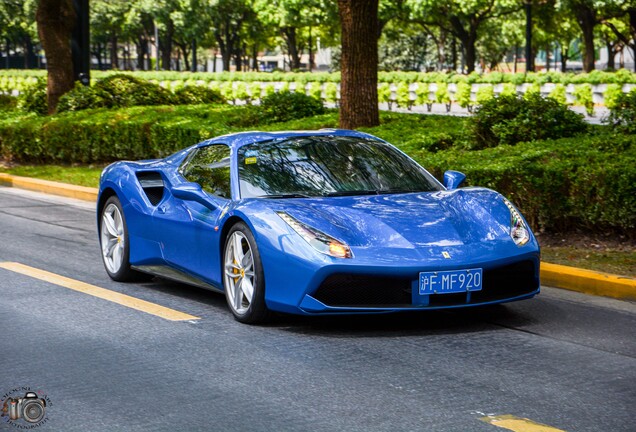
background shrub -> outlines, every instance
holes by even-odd
[[[582,115],[575,113],[553,99],[549,98],[543,98],[535,93],[528,97],[504,96],[488,100],[476,109],[475,115],[469,119],[469,129],[475,148],[493,147],[502,144],[515,144],[519,142],[570,137],[586,131],[587,127]]]
[[[397,85],[396,92],[396,101],[399,107],[411,109],[413,103],[410,98],[410,91],[408,83],[403,82]]]
[[[321,102],[313,97],[300,93],[286,91],[282,91],[262,98],[260,106],[258,109],[260,120],[266,123],[281,122],[323,114],[325,111]]]
[[[60,98],[57,109],[58,112],[75,111],[83,110],[92,108],[111,107],[113,102],[111,95],[93,87],[85,86],[78,82],[76,82],[74,88],[69,92],[65,94]]]
[[[613,125],[617,132],[627,134],[636,134],[636,88],[627,93],[621,93],[617,98],[608,118],[608,122]]]
[[[181,105],[210,104],[215,104],[224,103],[225,101],[219,90],[214,90],[208,87],[193,85],[180,88],[175,91],[173,100],[175,104]]]
[[[20,109],[27,112],[32,112],[41,115],[46,115],[48,112],[47,97],[46,90],[47,92],[47,87],[45,79],[39,78],[36,82],[24,88],[18,98],[17,106]]]
[[[617,105],[619,97],[623,94],[622,85],[618,84],[608,84],[604,93],[604,105],[610,110],[614,109]]]
[[[100,94],[110,98],[107,106],[118,107],[125,107],[149,105],[167,105],[173,103],[173,96],[170,91],[156,84],[146,80],[140,79],[128,74],[115,74],[97,81],[93,89]]]
[[[517,204],[535,231],[565,231],[577,228],[598,230],[612,229],[636,238],[636,212],[632,211],[636,203],[636,142],[633,135],[620,135],[615,138],[605,133],[595,135],[521,143],[515,146],[506,145],[475,151],[467,151],[454,148],[434,153],[421,153],[418,160],[440,179],[446,169],[457,169],[467,174],[467,184],[494,188]]]
[[[477,104],[482,105],[494,98],[494,90],[492,85],[482,85],[477,89],[476,94],[476,100]]]
[[[585,107],[586,111],[589,116],[594,116],[594,106],[592,90],[591,86],[588,84],[580,84],[575,87],[573,94],[576,100],[576,104]]]
[[[471,93],[471,85],[465,82],[459,82],[456,86],[455,98],[460,106],[460,107],[464,108],[468,108],[472,106]]]
[[[548,97],[554,100],[563,105],[567,105],[568,104],[565,85],[561,84],[557,84],[554,88],[549,94]]]
[[[17,107],[17,97],[15,97],[10,95],[0,94],[0,110],[11,110]]]

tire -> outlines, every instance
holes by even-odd
[[[223,258],[223,284],[229,309],[239,322],[250,324],[263,323],[269,318],[270,312],[267,308],[265,301],[265,281],[260,254],[253,235],[246,224],[238,221],[229,231],[225,240]]]
[[[135,271],[131,268],[129,260],[129,237],[124,213],[120,202],[117,196],[111,196],[104,205],[99,216],[99,235],[102,260],[106,271],[111,279],[120,282],[136,281],[145,278],[144,274]]]

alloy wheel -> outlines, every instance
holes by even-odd
[[[248,240],[244,234],[239,231],[234,231],[227,240],[225,251],[224,271],[225,288],[227,292],[228,303],[236,314],[242,315],[248,312],[254,296],[255,279],[253,254]]]
[[[113,202],[107,205],[102,214],[101,229],[101,245],[104,262],[109,272],[113,274],[117,273],[120,269],[123,263],[125,247],[124,224],[120,210]]]

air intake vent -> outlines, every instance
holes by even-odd
[[[164,191],[164,182],[162,176],[157,172],[138,172],[136,175],[141,186],[145,194],[152,205],[156,205],[160,202],[163,197]]]

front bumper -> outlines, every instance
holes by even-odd
[[[400,261],[371,265],[367,262],[363,265],[350,261],[326,259],[320,262],[295,259],[287,255],[288,260],[283,266],[278,262],[275,271],[268,271],[272,268],[265,262],[266,288],[266,301],[269,308],[276,311],[308,315],[319,314],[374,313],[466,307],[500,303],[531,298],[540,292],[539,271],[539,250],[530,248],[525,253],[470,262],[454,262],[442,267],[439,262],[433,264],[423,259],[419,263]],[[463,293],[419,295],[419,273],[425,271],[457,270],[466,268],[483,268],[483,290]]]

